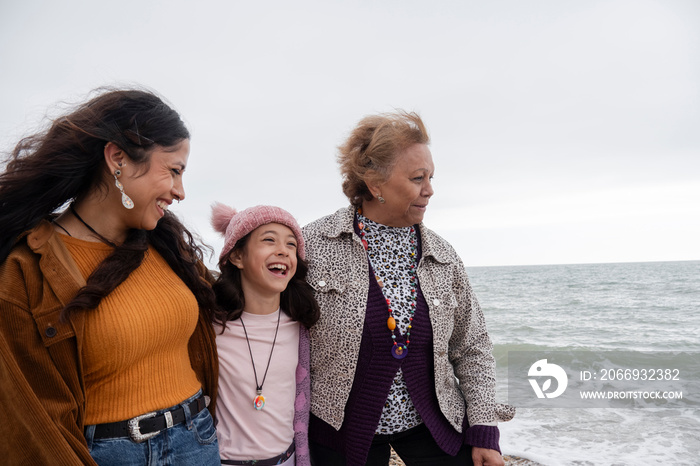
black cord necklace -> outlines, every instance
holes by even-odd
[[[68,230],[56,221],[54,219],[53,223],[64,231],[68,236],[72,237],[72,236]]]
[[[256,387],[256,395],[254,399],[254,407],[257,411],[263,409],[265,402],[265,398],[262,394],[262,390],[270,364],[275,345],[280,323],[281,309],[278,309],[278,319],[275,334],[272,345],[265,372],[261,383],[258,383],[257,373],[251,347],[246,328],[241,314],[240,320],[244,330],[245,336],[248,346],[255,377]]]
[[[82,219],[80,215],[77,213],[72,204],[71,204],[69,208],[72,214],[86,227],[95,235],[101,240],[112,247],[117,249],[117,245],[112,242],[100,234],[95,230],[86,222]],[[60,225],[58,226],[63,228]]]

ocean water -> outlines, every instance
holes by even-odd
[[[508,351],[590,351],[679,352],[700,353],[700,261],[668,262],[500,267],[467,267],[471,282],[485,315],[497,362],[497,397],[499,402],[507,402]],[[500,424],[502,454],[522,456],[549,466],[570,465],[700,465],[700,410],[693,407],[661,408],[519,408],[513,421]]]

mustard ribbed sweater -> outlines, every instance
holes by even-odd
[[[149,247],[141,265],[94,309],[86,312],[85,340],[82,351],[86,397],[85,425],[125,420],[141,414],[175,405],[196,393],[201,386],[191,366],[187,344],[196,327],[199,311],[194,295],[153,248]],[[63,240],[84,277],[88,277],[98,264],[108,256],[112,249],[104,244],[84,241],[61,235]]]

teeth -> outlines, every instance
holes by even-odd
[[[284,271],[288,270],[287,269],[287,267],[285,265],[281,264],[273,264],[269,266],[269,269],[278,269]]]
[[[157,204],[162,210],[166,211],[168,208],[168,204],[163,201],[158,201]]]

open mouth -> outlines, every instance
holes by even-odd
[[[268,270],[272,272],[274,274],[282,277],[286,276],[288,272],[288,268],[285,264],[275,263],[268,266]]]
[[[168,209],[168,204],[164,201],[159,200],[158,202],[157,200],[157,206],[164,212],[166,212]]]

